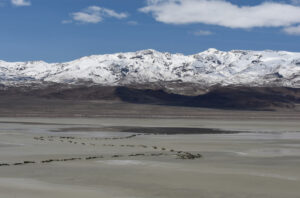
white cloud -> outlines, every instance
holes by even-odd
[[[31,4],[32,3],[28,0],[11,0],[11,3],[16,6],[30,6]]]
[[[73,20],[85,23],[100,23],[98,22],[102,21],[102,17],[98,9],[95,8],[97,7],[90,7],[84,10],[84,11],[72,13],[71,15],[73,19]]]
[[[213,34],[213,32],[206,30],[199,30],[192,33],[196,36],[208,36]]]
[[[256,27],[285,27],[300,23],[300,7],[295,5],[284,3],[279,3],[268,1],[258,5],[252,6],[239,6],[231,3],[225,0],[147,0],[147,6],[140,9],[141,12],[147,13],[151,13],[157,21],[169,24],[182,24],[201,23],[213,25],[217,25],[232,28],[242,28],[246,29]]]
[[[128,14],[124,13],[118,13],[113,10],[103,8],[102,10],[103,14],[109,16],[109,17],[113,17],[119,19],[127,18],[128,16]]]
[[[72,20],[83,23],[98,23],[102,21],[104,17],[110,17],[120,19],[126,18],[129,16],[125,13],[117,13],[116,11],[109,9],[96,6],[91,6],[79,12],[77,12],[71,13]],[[64,23],[70,23],[70,20],[65,20],[61,22]]]
[[[296,26],[292,26],[284,28],[283,30],[286,34],[293,35],[300,35],[300,25]]]

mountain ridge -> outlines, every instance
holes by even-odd
[[[226,52],[212,48],[207,50],[193,55],[173,54],[166,52],[161,52],[151,49],[132,52],[86,56],[69,62],[61,63],[48,63],[43,61],[11,62],[0,61],[0,84],[8,86],[16,86],[33,83],[39,84],[46,83],[75,84],[90,84],[119,86],[135,84],[143,84],[161,82],[168,82],[193,83],[206,88],[218,85],[221,86],[238,86],[285,87],[300,88],[300,53],[294,52],[264,50],[266,51],[234,50]]]

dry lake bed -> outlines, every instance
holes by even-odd
[[[231,120],[221,119],[154,119],[112,118],[0,118],[0,198],[93,198],[183,198],[296,198],[300,197],[300,123],[298,119],[291,120],[282,118],[277,120],[267,119]]]

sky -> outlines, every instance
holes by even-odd
[[[0,0],[0,60],[11,61],[20,61],[43,60],[49,62],[61,62],[73,60],[88,55],[135,51],[146,49],[153,49],[165,52],[189,54],[195,54],[210,48],[214,48],[226,51],[235,49],[258,50],[280,50],[300,52],[300,0],[170,0]]]

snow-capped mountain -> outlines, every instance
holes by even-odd
[[[42,61],[24,62],[10,62],[0,61],[0,83],[7,85],[17,85],[34,82],[36,83],[51,82],[71,84],[76,84],[84,82],[91,82],[96,84],[111,85],[118,85],[167,81],[177,81],[200,84],[203,86],[211,86],[217,84],[224,85],[271,86],[280,86],[300,88],[300,53],[296,53],[281,51],[252,51],[236,50],[227,52],[219,51],[215,49],[209,49],[209,50],[193,55],[186,56],[182,54],[177,54],[163,53],[153,50],[145,50],[135,52],[88,56],[70,62],[62,63],[47,63]]]

